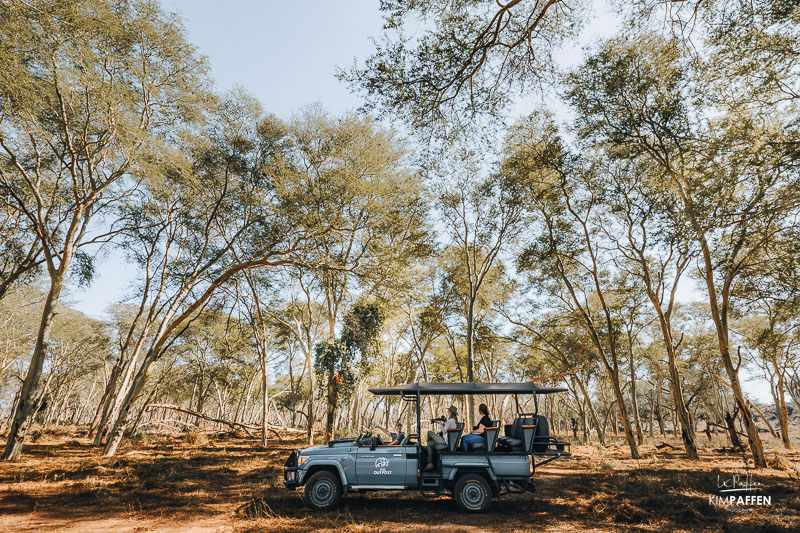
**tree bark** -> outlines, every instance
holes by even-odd
[[[656,382],[656,406],[657,420],[659,424],[659,431],[662,438],[665,434],[663,418],[663,414],[661,404],[662,393],[660,380]]]
[[[577,384],[581,391],[591,418],[592,423],[596,429],[599,442],[604,446],[606,445],[605,440],[605,436],[598,419],[590,397],[581,379],[573,375],[572,377]]]
[[[631,342],[630,357],[630,366],[631,388],[631,392],[632,412],[635,424],[638,444],[643,445],[644,441],[639,412],[636,391],[636,380],[634,360],[632,345]]]
[[[743,447],[741,442],[738,436],[738,433],[735,427],[735,418],[738,408],[734,412],[732,417],[729,412],[726,412],[725,415],[726,426],[728,430],[730,440],[733,448],[736,449],[742,449]]]
[[[757,468],[763,468],[767,466],[762,443],[754,419],[745,399],[741,387],[738,374],[738,367],[734,367],[730,352],[728,324],[728,316],[731,287],[734,281],[735,271],[728,274],[722,287],[722,306],[719,305],[717,290],[715,285],[714,270],[712,255],[704,230],[697,220],[692,209],[692,201],[690,196],[681,186],[676,175],[671,176],[678,186],[687,213],[694,230],[701,249],[704,265],[703,277],[706,284],[712,319],[715,325],[721,358],[729,378],[735,401],[741,413],[747,432],[754,463]]]
[[[789,435],[788,412],[785,397],[785,382],[783,374],[778,367],[777,362],[773,360],[778,380],[776,394],[776,408],[780,422],[781,438],[785,449],[791,449],[791,443]]]
[[[58,271],[53,275],[50,288],[45,300],[36,341],[27,373],[22,386],[8,434],[6,446],[2,456],[3,460],[19,460],[26,435],[32,423],[36,408],[42,397],[44,390],[40,382],[44,363],[49,347],[53,321],[68,267],[71,257],[71,248],[67,248],[64,252]]]
[[[581,226],[587,251],[591,260],[591,268],[587,267],[591,273],[595,291],[600,302],[601,309],[605,318],[611,362],[609,360],[597,329],[588,309],[583,306],[576,293],[560,255],[560,251],[555,246],[556,256],[556,262],[560,277],[564,282],[572,301],[583,319],[587,332],[591,338],[594,345],[607,372],[614,396],[616,400],[626,439],[629,446],[632,458],[636,459],[640,458],[637,444],[628,415],[619,381],[619,374],[615,328],[601,285],[597,259],[591,236],[587,226],[586,219],[582,217],[574,210],[570,201],[570,193],[562,181],[561,188],[567,210]],[[551,243],[555,242],[553,235],[552,219],[548,220]]]
[[[329,377],[326,392],[326,414],[325,437],[325,441],[329,441],[333,438],[337,395],[337,385],[338,373],[334,372]]]
[[[675,350],[669,330],[662,327],[662,333],[666,339],[665,343],[668,353],[668,361],[670,376],[671,395],[673,399],[673,403],[681,430],[681,435],[688,458],[694,460],[699,460],[699,455],[697,447],[692,419],[684,401],[676,360]]]
[[[466,341],[467,355],[467,382],[474,382],[474,305],[477,294],[473,294],[473,291],[477,293],[477,288],[473,289],[473,283],[470,279],[470,289],[469,302],[467,316]],[[465,414],[466,423],[466,427],[471,427],[475,408],[473,394],[467,397],[468,403],[468,407]]]
[[[267,447],[267,433],[268,427],[267,418],[269,397],[268,388],[266,362],[265,354],[262,354],[260,362],[261,370],[262,392],[261,419],[261,447]]]
[[[148,325],[144,330],[137,341],[131,356],[124,364],[124,369],[121,374],[123,378],[115,395],[112,396],[113,401],[109,401],[108,406],[104,411],[96,433],[93,445],[98,446],[102,445],[107,439],[108,433],[118,420],[121,407],[132,384],[138,361],[147,334],[150,329]]]
[[[87,436],[92,437],[99,428],[102,420],[106,417],[109,406],[118,378],[121,373],[123,364],[123,355],[120,355],[113,368],[103,394],[99,402]]]
[[[313,374],[314,370],[310,350],[306,350],[306,359],[309,388],[309,396],[307,408],[307,433],[308,443],[311,447],[314,443],[313,426],[314,421],[313,408],[314,384]]]
[[[654,437],[654,419],[655,397],[655,387],[651,391],[649,408],[648,411],[648,430],[651,441]]]
[[[662,297],[659,293],[663,293],[666,263],[658,274],[655,288],[648,260],[643,247],[638,247],[629,234],[629,245],[635,250],[648,297],[657,315],[664,345],[668,356],[668,363],[670,382],[670,392],[677,417],[677,422],[673,416],[673,424],[680,423],[681,435],[687,457],[692,460],[699,460],[699,455],[695,437],[694,424],[685,402],[677,362],[676,348],[672,336],[671,321],[676,292],[679,281],[689,260],[688,254],[681,256],[675,263],[676,270],[666,310],[662,304]]]

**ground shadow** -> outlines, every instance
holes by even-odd
[[[189,520],[227,516],[245,530],[303,530],[371,527],[380,530],[465,530],[520,531],[550,528],[667,531],[797,531],[800,524],[800,482],[796,475],[768,470],[754,472],[762,493],[772,496],[772,507],[745,513],[734,513],[709,503],[708,497],[717,494],[717,475],[724,475],[741,460],[713,452],[701,462],[686,461],[677,453],[661,453],[658,462],[624,460],[624,453],[616,460],[599,462],[587,452],[537,471],[537,492],[530,494],[502,496],[485,515],[478,517],[461,513],[450,496],[427,500],[416,492],[350,493],[338,509],[324,514],[304,507],[299,491],[286,490],[282,483],[282,465],[286,455],[300,443],[291,441],[272,443],[268,449],[261,449],[255,439],[229,438],[196,445],[185,438],[173,438],[169,441],[138,443],[114,458],[100,458],[100,450],[79,439],[30,445],[21,463],[0,464],[0,516],[35,517],[43,524],[88,524],[98,517],[172,517]]]

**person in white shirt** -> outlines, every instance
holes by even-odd
[[[424,470],[430,470],[434,468],[433,463],[433,456],[435,445],[448,444],[448,430],[457,428],[458,419],[457,407],[451,405],[448,409],[449,416],[445,419],[443,418],[431,421],[437,421],[442,423],[441,432],[437,434],[433,431],[428,431],[427,436],[427,459],[428,463]]]

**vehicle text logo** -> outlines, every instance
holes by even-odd
[[[388,459],[384,457],[378,457],[375,462],[375,467],[374,474],[379,475],[391,475],[392,471],[387,469],[390,463]]]

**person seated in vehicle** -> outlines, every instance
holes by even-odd
[[[479,412],[482,416],[477,425],[473,427],[473,431],[469,434],[465,435],[461,440],[461,447],[462,451],[468,451],[470,443],[485,442],[485,436],[484,432],[487,427],[492,427],[492,422],[489,416],[488,406],[482,403],[479,407]]]
[[[405,440],[405,436],[402,430],[402,423],[397,423],[395,427],[396,431],[395,432],[391,432],[384,428],[380,426],[374,426],[378,429],[389,435],[392,440],[387,444],[392,445],[399,445]]]
[[[448,409],[448,416],[440,419],[432,420],[442,424],[441,430],[438,434],[433,431],[428,431],[427,436],[427,465],[424,470],[430,470],[434,468],[433,461],[433,455],[436,445],[447,445],[449,436],[448,430],[457,428],[458,419],[457,418],[458,414],[456,406],[451,405]]]

